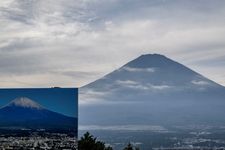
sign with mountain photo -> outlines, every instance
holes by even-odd
[[[23,148],[27,149],[32,148],[59,149],[63,148],[68,149],[76,149],[77,145],[77,134],[78,106],[78,90],[74,88],[40,88],[38,89],[0,89],[0,132],[1,136],[0,145],[0,149],[4,149],[9,147],[15,149]]]

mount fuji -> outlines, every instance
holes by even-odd
[[[197,124],[210,125],[218,125],[225,124],[225,87],[220,85],[183,65],[162,55],[156,54],[149,54],[145,55],[142,55],[136,59],[126,64],[120,68],[108,74],[102,78],[80,88],[80,108],[79,112],[80,122],[79,120],[80,125],[127,125],[134,124],[157,125],[193,125]]]
[[[20,128],[37,129],[58,130],[76,130],[77,128],[77,118],[69,117],[49,110],[32,100],[26,97],[20,97],[15,99],[5,106],[0,109],[0,128]]]

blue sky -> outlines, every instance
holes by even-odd
[[[75,88],[42,88],[36,89],[33,88],[29,89],[0,89],[0,107],[4,106],[16,98],[21,97],[27,97],[43,106],[44,107],[50,110],[69,116],[73,117],[77,117],[78,115],[78,90]]]
[[[225,69],[224,65],[225,61],[225,1],[221,0],[66,0],[28,0],[5,0],[0,2],[0,87],[52,87],[56,86],[65,87],[79,87],[89,83],[120,67],[129,61],[143,54],[150,53],[157,53],[162,54],[183,64],[211,79],[220,84],[225,85]]]

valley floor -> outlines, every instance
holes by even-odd
[[[195,150],[225,150],[225,126],[217,126],[219,127],[211,126],[178,126],[170,128],[166,128],[160,127],[156,128],[155,126],[151,127],[150,125],[148,128],[145,125],[143,130],[139,125],[132,130],[132,128],[128,128],[128,131],[123,125],[123,128],[113,128],[112,126],[97,128],[97,126],[90,126],[90,129],[88,130],[87,125],[85,128],[81,126],[79,132],[79,136],[88,131],[96,137],[100,140],[113,147],[114,150],[122,150],[129,142],[142,150],[186,150],[190,149]],[[137,127],[139,127],[138,131]]]

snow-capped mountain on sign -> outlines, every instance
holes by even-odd
[[[39,104],[26,97],[21,97],[17,98],[9,103],[7,106],[9,107],[13,106],[27,108],[39,109],[43,109],[43,107]]]
[[[19,97],[0,109],[0,127],[3,128],[9,128],[7,129],[14,128],[20,128],[37,129],[62,130],[66,129],[67,130],[76,130],[77,118],[66,116],[62,114],[55,112],[51,111],[32,100],[26,97]]]

